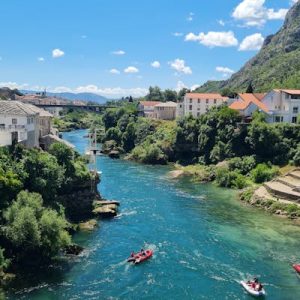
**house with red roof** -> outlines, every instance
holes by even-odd
[[[267,105],[262,102],[266,94],[245,93],[240,93],[237,98],[233,103],[229,105],[230,108],[238,111],[243,118],[247,119],[251,118],[252,114],[256,111],[260,111],[265,113],[268,114],[269,110],[267,106]]]

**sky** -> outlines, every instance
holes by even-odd
[[[44,90],[59,92],[94,92],[110,98],[116,98],[122,96],[145,96],[150,85],[179,90],[183,87],[194,88],[210,80],[220,80],[228,78],[259,50],[265,37],[278,31],[282,25],[287,11],[296,0],[126,0],[1,0],[0,21],[0,86],[31,90]]]

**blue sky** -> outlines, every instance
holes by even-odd
[[[237,71],[245,62],[255,54],[261,45],[264,37],[277,31],[283,23],[283,19],[293,0],[158,0],[25,0],[1,0],[0,21],[0,85],[29,89],[47,89],[52,91],[95,92],[111,98],[132,94],[136,96],[143,95],[151,84],[165,88],[195,87],[211,79],[219,79],[228,78],[233,71]]]

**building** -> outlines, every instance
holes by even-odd
[[[52,133],[52,123],[53,115],[47,111],[36,106],[30,104],[26,104],[29,108],[37,113],[38,113],[39,131],[39,138]]]
[[[39,113],[33,110],[25,104],[21,102],[17,101],[0,101],[0,146],[8,146],[14,143],[23,143],[27,148],[35,147],[39,147]]]
[[[176,116],[177,103],[169,101],[170,102],[161,103],[154,106],[154,118],[158,119],[167,120],[173,120],[177,117]]]
[[[276,89],[275,89],[270,92],[262,99],[262,103],[267,106],[269,111],[267,117],[267,121],[271,123],[278,122],[297,123],[297,119],[299,115],[300,111],[300,90]]]
[[[228,98],[229,97],[224,97],[219,94],[215,93],[187,93],[184,98],[181,109],[180,106],[177,115],[193,115],[194,117],[198,117],[203,114],[205,114],[208,110],[212,108],[212,107],[219,106],[227,102]]]
[[[244,118],[244,120],[248,119],[250,120],[254,111],[261,111],[267,114],[269,111],[268,107],[262,101],[266,94],[240,93],[242,94],[238,94],[238,96],[233,103],[229,105],[230,108],[239,111],[240,115]]]
[[[154,107],[157,105],[162,103],[163,102],[155,101],[140,101],[138,105],[138,108],[139,116],[152,118],[156,117],[154,115]]]

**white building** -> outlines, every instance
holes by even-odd
[[[267,121],[271,123],[278,122],[297,123],[297,118],[300,112],[300,90],[275,89],[274,89],[265,96],[261,101],[267,106],[269,111],[267,117]]]
[[[184,98],[182,105],[182,107],[180,107],[180,103],[177,108],[178,108],[177,116],[182,116],[193,115],[194,117],[198,117],[203,114],[204,114],[213,107],[215,106],[219,106],[225,103],[228,99],[228,97],[224,97],[219,94],[215,93],[187,93]]]
[[[5,146],[12,145],[14,142],[21,143],[30,148],[39,146],[39,114],[31,109],[25,104],[21,102],[17,101],[0,101],[0,146]]]
[[[170,102],[161,103],[154,106],[154,118],[164,120],[173,120],[177,117],[176,116],[177,103],[169,101]]]

